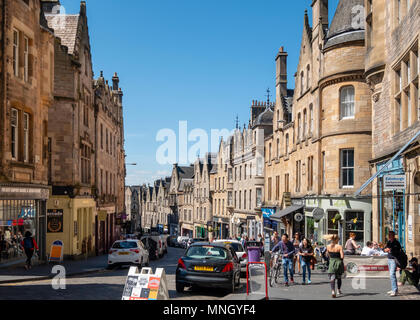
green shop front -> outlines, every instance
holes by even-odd
[[[320,197],[306,198],[304,211],[305,219],[305,235],[312,243],[317,242],[326,244],[323,236],[327,234],[335,234],[339,235],[341,244],[345,244],[352,232],[356,234],[356,242],[363,247],[367,241],[372,240],[372,208],[371,199],[356,199],[352,197],[338,197],[331,196],[327,197]]]

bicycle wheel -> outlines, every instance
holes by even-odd
[[[280,265],[277,265],[276,268],[275,279],[275,283],[277,284],[279,283],[278,278],[280,274],[280,272],[279,272],[281,269]]]
[[[270,267],[270,276],[269,280],[270,287],[273,287],[276,280],[275,278],[276,276],[276,269],[274,265],[271,269]]]

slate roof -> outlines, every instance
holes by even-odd
[[[364,29],[364,21],[360,22],[360,26],[355,28],[354,19],[360,13],[352,13],[353,8],[359,6],[364,7],[364,0],[340,0],[338,5],[333,19],[327,34],[325,48],[328,48],[338,44],[360,40],[364,40],[365,36]]]
[[[192,184],[193,183],[193,179],[182,179],[179,186],[178,190],[180,191],[184,191],[186,185]]]
[[[78,27],[79,18],[79,14],[74,15],[52,14],[45,14],[46,19],[49,27],[54,30],[54,34],[61,39],[61,43],[68,48],[68,53],[73,55],[76,42]]]
[[[194,175],[194,166],[183,167],[181,166],[177,166],[178,176],[179,176],[179,180],[186,179],[192,179]]]

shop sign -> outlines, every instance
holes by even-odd
[[[47,212],[47,232],[50,233],[59,233],[63,232],[63,210],[61,209],[48,209]]]
[[[154,275],[151,268],[143,268],[139,274],[137,267],[131,267],[128,274],[122,296],[122,300],[169,300],[168,288],[166,278],[165,270],[161,268],[156,269],[156,273]]]
[[[30,206],[22,206],[21,208],[21,212],[18,217],[19,218],[23,219],[27,219],[34,218],[36,214],[36,209]]]
[[[404,190],[406,189],[406,176],[404,175],[385,175],[383,179],[384,179],[384,185],[383,190],[385,191]]]

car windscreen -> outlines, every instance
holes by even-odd
[[[207,258],[224,260],[228,257],[226,249],[220,247],[208,246],[192,246],[194,247],[190,247],[186,253],[186,257],[188,257],[194,259],[205,259]]]
[[[126,249],[137,248],[137,243],[133,241],[120,241],[122,242],[117,242],[111,247],[114,249]]]

